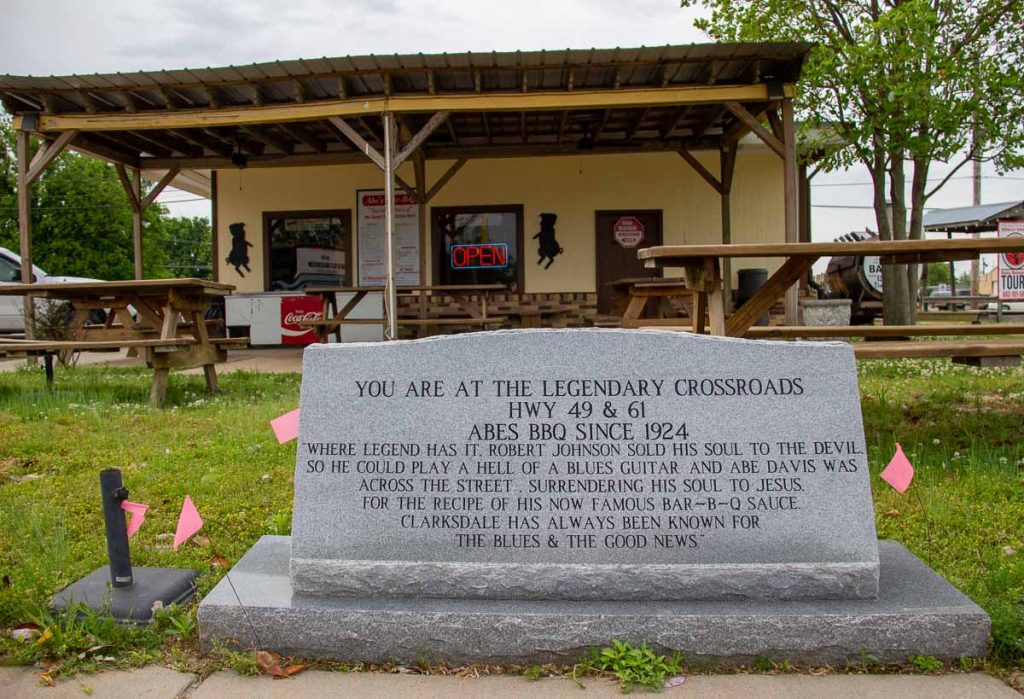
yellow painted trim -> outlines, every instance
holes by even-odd
[[[242,108],[124,113],[89,113],[39,116],[39,131],[61,131],[73,129],[84,131],[109,131],[177,128],[199,128],[321,119],[332,116],[371,115],[389,111],[395,113],[451,111],[522,111],[618,108],[739,101],[762,101],[768,99],[766,85],[759,84],[736,86],[712,86],[560,92],[473,93],[442,95],[409,95],[386,98],[333,100]],[[787,84],[784,91],[787,96],[793,95],[793,86]]]

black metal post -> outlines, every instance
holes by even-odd
[[[44,352],[44,368],[47,387],[52,388],[54,380],[53,363],[53,353],[49,352]]]
[[[111,468],[100,471],[100,483],[103,506],[111,583],[114,588],[123,588],[132,586],[134,582],[129,550],[125,513],[120,504],[128,497],[128,491],[123,487],[120,469]]]

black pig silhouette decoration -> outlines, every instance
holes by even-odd
[[[557,220],[557,215],[553,213],[540,213],[540,231],[532,237],[538,240],[538,265],[542,264],[546,258],[548,263],[543,268],[548,270],[554,261],[555,257],[565,251],[559,244],[556,238],[555,224]]]
[[[249,265],[249,257],[248,248],[254,246],[246,240],[246,234],[243,222],[229,224],[229,229],[232,240],[231,249],[226,259],[227,263],[235,268],[237,273],[244,278],[245,274],[241,270],[244,266],[245,272],[251,272]]]

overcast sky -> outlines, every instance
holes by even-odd
[[[0,73],[41,75],[193,67],[348,54],[525,50],[650,45],[708,41],[692,24],[699,11],[680,9],[676,0],[185,0],[3,0],[4,14],[0,27]],[[868,176],[864,168],[816,176],[812,196],[814,238],[825,241],[848,231],[874,225]],[[989,165],[984,168],[983,203],[1024,199],[1024,172],[1015,172],[999,179]],[[973,201],[969,166],[928,203],[939,208],[969,205]],[[209,215],[208,202],[172,203],[192,196],[172,190],[162,197],[176,215]],[[937,163],[932,176],[940,180],[946,169]]]

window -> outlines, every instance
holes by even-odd
[[[312,285],[325,285],[344,286],[351,284],[351,215],[349,210],[264,212],[264,232],[266,256],[266,288],[271,291],[300,289]]]
[[[523,287],[523,268],[521,260],[523,245],[523,207],[519,205],[436,207],[432,211],[434,249],[435,253],[434,282],[441,285],[488,284],[499,283],[507,285],[510,289],[521,291]]]
[[[13,261],[1,256],[0,257],[0,282],[21,282],[20,266]]]

